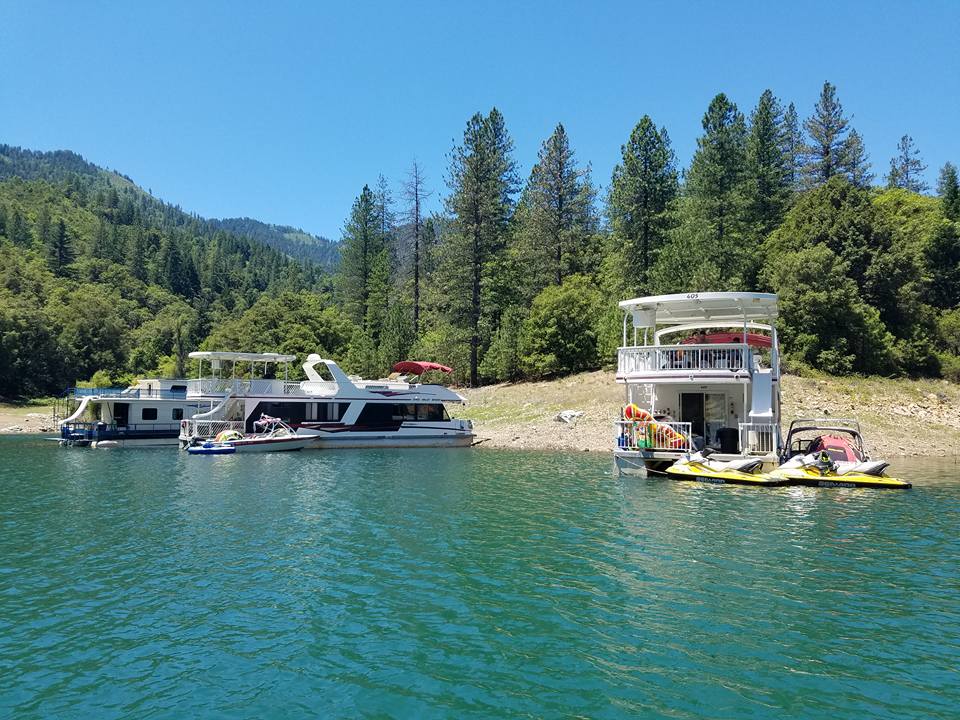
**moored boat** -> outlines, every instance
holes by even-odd
[[[188,381],[187,398],[214,396],[217,400],[211,410],[183,421],[180,434],[181,448],[215,437],[226,429],[245,434],[252,433],[257,419],[264,414],[280,419],[301,436],[311,436],[310,448],[417,447],[468,447],[475,438],[471,421],[451,417],[446,406],[464,404],[464,398],[444,385],[420,382],[419,378],[426,372],[451,373],[452,369],[435,363],[419,362],[398,363],[389,379],[367,380],[348,375],[332,360],[311,353],[302,365],[305,380],[289,381],[289,365],[297,356],[272,353],[251,353],[203,351],[189,354],[198,362],[198,378]]]
[[[799,419],[792,422],[787,435],[780,466],[769,473],[771,477],[785,480],[788,484],[821,487],[862,487],[882,489],[908,489],[913,486],[910,482],[886,475],[887,461],[870,459],[865,449],[859,424],[856,420],[836,418],[816,419]]]
[[[203,441],[185,448],[193,454],[228,454],[236,452],[253,453],[294,451],[307,448],[317,440],[318,435],[314,433],[298,434],[295,430],[278,418],[264,415],[254,422],[255,432],[246,434],[233,430],[221,431],[213,441]]]

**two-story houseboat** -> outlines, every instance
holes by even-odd
[[[725,460],[747,457],[762,457],[765,467],[774,468],[781,448],[779,347],[775,325],[779,306],[776,294],[718,292],[642,297],[618,303],[624,313],[622,346],[618,351],[616,381],[625,387],[625,404],[616,423],[615,463],[620,473],[661,473],[685,453],[705,447],[715,448],[714,459]]]
[[[411,367],[451,370],[431,363],[401,363],[396,367],[405,372],[388,380],[366,380],[349,376],[333,361],[311,353],[302,366],[307,380],[289,382],[289,363],[296,361],[295,355],[210,351],[197,351],[189,356],[198,361],[199,377],[187,382],[187,399],[214,397],[218,400],[213,409],[184,421],[179,442],[184,448],[229,429],[249,433],[261,415],[279,418],[302,434],[319,436],[310,448],[406,447],[469,446],[475,438],[471,421],[451,418],[447,406],[463,404],[465,398],[443,385],[416,382]],[[237,368],[247,373],[248,377],[237,377]]]

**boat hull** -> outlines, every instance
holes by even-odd
[[[239,453],[285,452],[302,450],[313,445],[317,439],[313,436],[292,436],[294,437],[276,438],[250,439],[232,441],[228,442]]]
[[[898,478],[894,478],[883,475],[871,475],[859,473],[836,474],[832,473],[821,474],[815,470],[811,471],[803,469],[774,470],[770,475],[784,480],[786,484],[813,487],[838,488],[910,489],[913,484]]]

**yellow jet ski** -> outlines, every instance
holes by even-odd
[[[867,460],[856,462],[834,461],[827,451],[819,453],[797,456],[787,461],[771,472],[770,476],[786,480],[788,484],[818,487],[865,487],[883,489],[908,489],[912,487],[911,483],[898,478],[889,477],[884,472],[889,463],[879,460],[873,461]]]
[[[726,462],[709,459],[712,450],[706,449],[700,452],[685,455],[666,470],[667,474],[674,479],[720,484],[736,484],[760,486],[776,486],[788,484],[788,481],[782,478],[774,478],[762,472],[763,459],[759,458],[744,458]]]

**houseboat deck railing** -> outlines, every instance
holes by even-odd
[[[299,382],[293,382],[275,379],[204,378],[187,380],[187,397],[214,396],[231,394],[238,395],[300,395],[304,394]]]
[[[241,421],[211,420],[184,420],[180,425],[180,439],[207,439],[216,437],[219,433],[229,430],[235,430],[243,433],[245,429],[245,423]]]
[[[71,440],[118,439],[133,439],[146,436],[155,436],[159,433],[172,433],[181,428],[180,422],[118,425],[113,423],[95,422],[72,422],[60,427],[61,438]]]
[[[667,376],[678,373],[685,374],[723,370],[734,372],[748,372],[751,367],[752,355],[750,348],[743,344],[715,344],[691,345],[676,345],[621,347],[618,351],[618,376],[625,377],[633,375],[660,375]]]
[[[692,450],[691,435],[691,423],[687,422],[657,421],[649,422],[626,420],[620,420],[615,423],[617,432],[617,446],[624,450],[662,450],[686,452]]]
[[[169,399],[173,400],[186,399],[187,390],[167,390],[135,388],[69,388],[66,394],[75,398],[92,397],[123,399]]]
[[[779,453],[780,448],[780,429],[777,423],[739,423],[740,448],[743,454],[756,455],[767,455]]]

